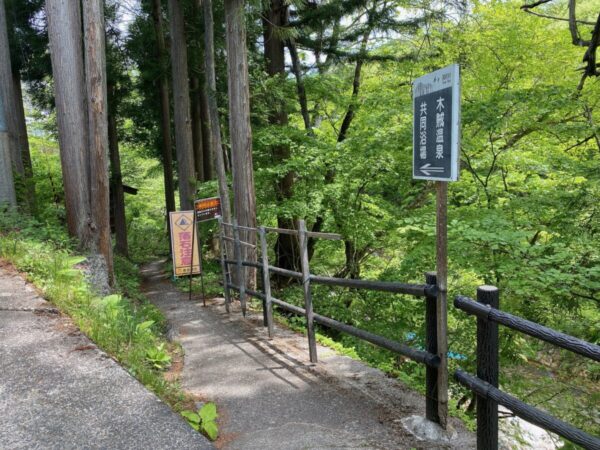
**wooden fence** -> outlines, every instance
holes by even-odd
[[[245,315],[247,295],[263,300],[264,324],[267,328],[269,337],[273,336],[273,305],[289,312],[304,316],[306,320],[310,362],[318,362],[314,323],[318,324],[353,336],[426,365],[426,419],[442,424],[441,416],[447,415],[447,404],[441,401],[440,388],[438,372],[447,368],[442,366],[437,347],[437,280],[434,272],[425,273],[425,284],[413,284],[327,277],[311,274],[308,255],[308,238],[340,240],[341,235],[306,231],[305,221],[299,221],[299,230],[262,227],[250,228],[220,221],[221,261],[226,309],[230,312],[231,290],[238,291],[242,310]],[[481,286],[477,292],[477,301],[463,296],[456,297],[454,304],[456,308],[477,317],[477,375],[473,376],[461,370],[454,371],[454,379],[477,395],[477,450],[498,450],[498,405],[502,405],[523,419],[565,438],[587,449],[600,450],[600,439],[570,425],[533,406],[529,405],[498,389],[499,369],[498,344],[498,324],[502,325],[600,362],[600,346],[576,338],[499,310],[499,290],[492,286]],[[410,295],[425,299],[425,349],[421,350],[319,314],[313,311],[311,284],[317,284]],[[268,258],[267,233],[287,234],[299,237],[301,272],[281,268],[271,265]],[[270,274],[282,275],[299,281],[303,287],[304,307],[293,305],[272,296]],[[256,250],[256,245],[241,240],[239,230],[257,233],[260,252],[260,263],[243,259],[242,245]],[[259,268],[262,278],[263,292],[247,288],[245,267]],[[232,242],[234,257],[230,259],[226,253],[226,241]],[[234,266],[237,284],[233,283],[230,268]]]
[[[348,334],[426,365],[426,418],[440,424],[440,413],[445,415],[446,404],[440,404],[438,393],[438,371],[440,367],[440,358],[437,352],[437,315],[436,302],[437,298],[436,277],[434,273],[425,274],[425,284],[414,284],[350,279],[319,276],[310,273],[308,250],[308,238],[342,240],[339,234],[308,232],[304,221],[299,221],[299,229],[295,230],[265,227],[251,228],[220,221],[221,261],[226,308],[230,311],[231,295],[230,290],[238,291],[242,311],[245,315],[247,295],[263,300],[264,323],[268,330],[269,337],[273,336],[273,306],[306,317],[310,361],[315,364],[318,360],[314,323]],[[426,328],[425,350],[413,348],[401,342],[393,340],[316,313],[313,308],[311,284],[326,285],[410,295],[424,299],[424,309]],[[287,234],[297,236],[299,240],[300,252],[301,272],[285,269],[271,265],[268,258],[267,233]],[[272,296],[270,279],[271,273],[298,280],[303,288],[304,307],[296,306]],[[240,240],[239,230],[257,233],[260,250],[260,263],[242,259],[242,246],[254,248],[254,244]],[[263,293],[247,288],[244,267],[252,267],[261,270]],[[229,258],[225,250],[225,241],[233,242],[233,259]],[[232,282],[230,267],[234,267],[237,283]],[[226,232],[228,228],[232,233]]]
[[[498,450],[498,405],[502,405],[519,417],[542,428],[555,433],[587,449],[600,450],[600,438],[588,434],[561,420],[498,389],[499,370],[498,345],[498,324],[502,325],[591,359],[600,363],[600,346],[576,338],[499,310],[499,290],[492,286],[481,286],[477,292],[477,301],[461,296],[456,297],[454,304],[457,308],[477,317],[477,377],[459,370],[454,373],[455,380],[477,394],[477,449],[482,450]]]

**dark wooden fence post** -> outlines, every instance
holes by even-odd
[[[304,220],[299,220],[299,238],[301,249],[302,283],[305,303],[305,307],[310,361],[315,364],[318,361],[317,356],[316,342],[314,326],[314,317],[310,284],[310,274],[308,252],[308,239],[306,227]]]
[[[268,334],[269,338],[272,338],[273,332],[273,312],[271,296],[270,275],[268,257],[268,249],[266,237],[266,232],[265,228],[261,226],[259,229],[259,233],[261,248],[263,283],[263,289],[265,297],[264,304],[265,325],[268,329]]]
[[[437,355],[437,296],[430,293],[426,294],[425,317],[425,350],[433,355]],[[438,412],[438,369],[426,365],[426,418],[429,420],[439,424],[440,420]],[[437,286],[437,277],[435,272],[427,272],[425,276],[426,285]]]
[[[497,388],[499,375],[498,343],[498,324],[478,317],[477,322],[477,377]],[[498,450],[498,404],[493,400],[477,396],[477,450]],[[492,308],[499,309],[499,290],[493,286],[480,286],[477,291],[477,301]]]
[[[246,288],[245,271],[242,262],[242,255],[240,239],[240,235],[238,226],[236,218],[233,220],[234,250],[235,254],[237,271],[237,281],[239,289],[239,296],[243,315],[245,318],[246,312],[246,294],[245,292]]]
[[[224,227],[222,218],[218,218],[219,230],[219,237],[220,255],[220,260],[223,276],[224,295],[225,299],[225,305],[227,313],[231,312],[230,311],[230,291],[229,289],[230,277],[228,277],[229,270],[228,269],[228,264],[224,261],[227,259],[226,254],[224,234]]]

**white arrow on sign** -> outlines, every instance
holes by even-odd
[[[444,167],[437,167],[433,166],[432,167],[430,163],[428,163],[420,167],[420,171],[423,172],[426,176],[430,176],[432,172],[433,173],[442,173],[446,170],[445,169]]]

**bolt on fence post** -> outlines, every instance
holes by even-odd
[[[245,291],[246,287],[245,272],[242,262],[242,255],[238,225],[236,219],[233,219],[234,248],[236,260],[237,274],[237,281],[239,289],[239,295],[242,312],[243,316],[246,317],[246,296]]]
[[[265,296],[264,306],[265,326],[267,326],[269,338],[272,338],[273,332],[273,311],[271,297],[270,275],[268,257],[268,249],[266,237],[266,232],[265,228],[261,226],[259,229],[259,234],[261,247],[261,251],[263,280],[263,288]]]
[[[433,355],[437,355],[437,296],[428,294],[426,295],[425,316],[425,350]],[[431,421],[439,424],[440,420],[438,412],[438,369],[426,365],[426,418]],[[436,272],[426,272],[425,279],[427,285],[437,286],[437,277]]]
[[[229,285],[230,281],[228,277],[228,266],[226,262],[225,263],[226,257],[225,243],[224,234],[224,227],[222,218],[218,218],[219,230],[220,260],[223,278],[224,293],[225,301],[225,305],[227,313],[231,312],[230,311],[230,294]]]
[[[497,388],[499,376],[498,341],[498,324],[478,317],[477,322],[477,377]],[[477,401],[477,449],[482,450],[498,450],[498,405],[495,401],[478,396]],[[493,286],[480,286],[477,290],[477,302],[499,309],[499,289]]]
[[[304,220],[299,220],[299,237],[301,249],[302,282],[305,304],[306,317],[309,348],[309,354],[311,363],[318,363],[317,354],[315,333],[314,326],[314,317],[311,292],[310,283],[310,274],[308,252],[308,239],[306,227]]]

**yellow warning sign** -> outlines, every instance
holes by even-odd
[[[200,274],[201,270],[198,246],[198,238],[194,224],[193,217],[194,211],[181,211],[177,212],[170,212],[171,245],[172,249],[174,275],[178,277],[197,274]],[[192,262],[192,254],[193,256],[193,265]]]

